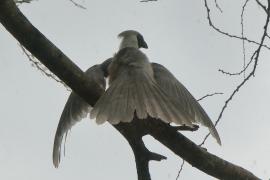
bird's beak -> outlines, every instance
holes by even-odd
[[[140,42],[139,46],[143,48],[148,49],[148,47],[147,43],[143,40],[141,41]]]

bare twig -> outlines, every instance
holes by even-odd
[[[267,32],[266,37],[270,39],[270,36],[268,34]]]
[[[183,169],[185,162],[185,161],[186,160],[182,159],[182,163],[179,170],[177,175],[176,180],[178,180]]]
[[[151,2],[156,1],[158,0],[142,0],[139,2]]]
[[[243,6],[242,5],[241,18],[241,37],[244,38],[244,14],[247,4],[249,1],[250,0],[246,0]],[[244,61],[243,65],[243,69],[244,79],[245,77],[245,70],[244,70],[246,66],[246,55],[245,42],[246,41],[242,40],[242,45],[243,59],[243,63]]]
[[[73,0],[68,0],[71,2],[76,6],[82,9],[88,9],[82,5],[78,3]]]
[[[218,0],[215,0],[215,4],[217,9],[222,13],[223,12],[217,1]]]
[[[204,0],[205,4],[205,7],[207,11],[207,17],[209,25],[215,30],[221,34],[231,38],[233,38],[246,41],[247,42],[252,43],[258,45],[259,45],[261,44],[253,40],[248,39],[247,37],[243,37],[236,35],[231,34],[227,32],[223,31],[215,26],[212,21],[211,18],[210,13],[210,9],[208,5],[207,0]],[[270,47],[264,44],[261,46],[264,47],[268,49],[269,51],[270,49]]]
[[[206,95],[196,100],[199,101],[200,101],[208,97],[216,95],[221,95],[224,93],[220,92],[216,92],[211,94],[206,94]]]
[[[27,57],[30,62],[31,62],[33,67],[35,67],[39,70],[45,75],[50,78],[51,78],[57,82],[62,84],[68,91],[71,91],[71,89],[62,81],[57,78],[53,73],[47,72],[48,70],[44,65],[37,60],[35,58],[31,53],[27,53],[29,52],[20,44],[19,45],[23,52]]]
[[[244,68],[244,70],[243,68],[240,72],[232,73],[228,72],[221,69],[217,70],[220,72],[224,74],[232,76],[237,75],[239,75],[246,71],[246,70],[253,61],[254,59],[254,57],[257,52],[256,50],[250,58],[249,62],[248,63]]]
[[[267,13],[265,14],[268,14],[267,7],[264,5],[258,0],[256,0],[257,4]]]

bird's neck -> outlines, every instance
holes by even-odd
[[[123,38],[123,39],[120,45],[119,50],[120,50],[127,47],[139,48],[138,45],[137,37],[133,36],[131,36],[127,37]]]

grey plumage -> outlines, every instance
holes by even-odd
[[[138,48],[149,48],[140,33],[132,30],[127,30],[118,35],[122,39],[119,50],[114,56],[103,63],[92,67],[86,71],[86,75],[100,85],[104,92],[92,109],[82,98],[72,92],[63,110],[58,126],[55,137],[53,153],[53,162],[56,168],[60,164],[61,146],[63,138],[68,132],[72,126],[86,116],[90,111],[90,118],[96,118],[96,123],[101,124],[107,121],[112,124],[116,124],[120,122],[131,122],[136,114],[139,119],[145,119],[149,116],[163,121],[167,123],[173,122],[179,125],[183,125],[192,126],[193,123],[198,123],[208,127],[211,134],[217,141],[220,145],[221,142],[217,131],[211,120],[203,109],[193,96],[189,92],[164,66],[156,63],[150,63],[146,55]],[[105,77],[109,76],[109,87],[105,92]]]
[[[156,63],[150,64],[145,54],[138,49],[141,47],[148,47],[141,35],[135,31],[124,31],[119,36],[123,38],[121,43],[119,52],[114,56],[108,70],[109,74],[109,87],[102,97],[98,101],[93,108],[90,114],[90,118],[96,118],[97,123],[100,124],[107,121],[112,124],[116,124],[120,122],[131,122],[135,113],[139,119],[145,119],[148,115],[155,118],[160,119],[168,123],[173,122],[179,125],[183,125],[192,126],[192,123],[198,123],[208,127],[210,132],[220,145],[221,143],[220,138],[216,129],[209,117],[197,101],[181,83],[164,67]],[[142,40],[142,44],[138,42]]]
[[[221,141],[218,133],[214,125],[208,115],[197,101],[191,94],[165,67],[161,65],[156,63],[152,63],[152,67],[154,72],[154,76],[156,81],[163,90],[165,91],[167,95],[178,100],[178,103],[184,108],[181,110],[189,113],[191,118],[192,119],[188,120],[194,123],[199,123],[209,128],[209,130],[212,136],[216,139],[219,144],[221,144]]]
[[[66,103],[61,116],[60,119],[55,136],[54,142],[53,153],[53,162],[55,167],[58,167],[60,161],[61,155],[61,147],[64,136],[66,136],[68,132],[71,128],[74,125],[82,119],[86,117],[90,111],[92,107],[79,96],[76,93],[72,92],[69,97]],[[88,78],[99,84],[103,90],[104,92],[105,90],[105,83],[104,74],[100,65],[95,65],[90,68],[85,72]]]

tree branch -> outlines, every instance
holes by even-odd
[[[246,0],[243,6],[242,5],[241,18],[241,38],[244,38],[244,13],[246,9],[247,5],[247,4],[249,1],[250,0]],[[243,69],[245,69],[246,65],[246,49],[245,42],[246,41],[242,40],[242,45],[243,61]],[[245,78],[245,70],[243,71],[244,75],[243,77]]]
[[[216,31],[221,34],[226,36],[230,38],[233,38],[246,41],[246,42],[258,45],[260,45],[260,43],[253,40],[251,40],[246,37],[242,37],[237,35],[231,34],[222,30],[214,25],[211,18],[210,13],[210,8],[209,8],[207,0],[204,0],[204,4],[207,11],[207,16],[208,22],[210,26],[211,27]],[[268,49],[269,51],[270,49],[270,47],[264,44],[262,44],[262,46]]]
[[[199,101],[200,101],[208,97],[214,96],[217,95],[222,95],[225,93],[219,92],[215,92],[213,93],[204,95],[204,96],[196,100]]]
[[[156,1],[158,0],[142,0],[139,2],[151,2]]]
[[[143,124],[139,123],[138,123],[134,120],[130,123],[121,123],[117,125],[114,126],[126,139],[129,143],[133,151],[135,158],[136,165],[138,177],[138,180],[151,180],[149,169],[149,161],[151,160],[160,161],[166,159],[166,157],[155,153],[151,152],[146,148],[142,139],[142,137],[148,133]]]
[[[30,3],[34,0],[14,0],[15,3],[20,4],[26,3]]]
[[[148,121],[140,121],[146,124],[146,128],[149,130],[149,134],[151,135],[160,142],[193,166],[210,175],[219,179],[230,180],[234,179],[241,180],[247,180],[247,179],[251,180],[259,179],[251,173],[244,169],[231,163],[220,158],[208,152],[204,149],[199,147],[191,141],[181,134],[177,132],[168,125],[160,121],[156,121],[155,119],[148,118]]]
[[[267,9],[268,8],[264,5],[258,0],[256,0],[257,4],[267,13],[265,14],[268,14]]]
[[[139,180],[150,180],[150,176],[148,166],[149,160],[161,160],[166,158],[164,156],[148,151],[144,145],[142,139],[143,135],[149,134],[168,148],[193,166],[201,170],[206,173],[219,179],[257,180],[258,178],[248,171],[240,167],[226,161],[206,151],[195,144],[169,125],[164,123],[160,120],[149,118],[146,120],[139,120],[135,118],[131,123],[121,123],[114,126],[127,140],[134,151]],[[19,10],[13,0],[0,0],[0,21],[7,30],[29,51],[35,56],[50,70],[55,74],[64,82],[76,93],[86,100],[90,105],[94,105],[98,98],[101,96],[99,86],[93,82],[90,82],[82,71],[64,54],[29,22]]]
[[[223,12],[220,6],[219,7],[219,2],[218,4],[217,0],[215,0],[215,5],[218,10],[222,13]]]
[[[176,180],[178,180],[182,171],[185,164],[185,160],[183,158],[182,161],[180,168],[176,177]]]
[[[78,3],[73,0],[68,0],[76,6],[76,7],[86,10],[87,8],[82,5]]]
[[[244,69],[241,70],[241,71],[233,73],[228,72],[223,70],[224,69],[219,69],[218,71],[226,75],[235,76],[235,75],[239,75],[246,71],[249,66],[253,61],[254,60],[254,56],[255,56],[257,52],[256,50],[250,58],[249,62],[245,65]]]

